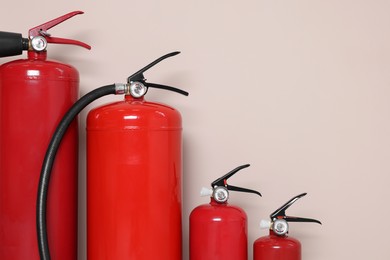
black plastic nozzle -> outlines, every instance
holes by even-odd
[[[211,183],[212,188],[218,187],[219,186],[223,186],[227,188],[228,190],[235,191],[251,193],[258,194],[256,195],[262,196],[260,192],[253,190],[245,188],[238,187],[230,185],[227,184],[227,180],[236,173],[242,169],[246,168],[250,166],[250,164],[246,164],[237,167],[231,171],[221,177],[217,179]]]
[[[294,203],[300,198],[306,195],[308,193],[303,193],[301,194],[296,196],[291,199],[286,203],[275,211],[270,215],[271,220],[273,221],[277,219],[283,219],[287,221],[288,222],[311,222],[315,223],[322,224],[319,220],[309,218],[305,218],[288,216],[286,214],[286,210]]]
[[[177,51],[175,52],[169,53],[157,59],[132,75],[128,77],[127,81],[129,82],[127,83],[137,82],[141,83],[148,88],[150,87],[155,88],[163,89],[173,91],[184,95],[188,97],[189,93],[180,89],[173,87],[159,84],[146,82],[146,80],[143,74],[144,72],[165,59],[176,55],[180,53],[181,52]]]
[[[22,54],[23,50],[28,50],[29,46],[29,40],[26,38],[22,38],[22,34],[9,32],[4,32],[0,31],[0,57],[5,57],[18,55]]]

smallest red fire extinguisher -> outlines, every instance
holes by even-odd
[[[248,164],[237,167],[225,175],[217,179],[211,183],[212,189],[203,188],[200,195],[211,195],[211,202],[197,207],[191,212],[190,219],[190,259],[193,260],[223,260],[247,260],[247,217],[245,211],[239,207],[228,204],[229,191],[236,191],[254,193],[260,196],[262,195],[254,190],[228,185],[227,180],[237,172],[242,169],[251,166]]]
[[[289,229],[288,222],[311,222],[321,224],[321,222],[315,219],[286,216],[286,210],[295,202],[300,198],[306,195],[308,193],[303,193],[294,197],[270,215],[271,221],[263,220],[260,224],[262,228],[269,228],[269,235],[267,236],[261,237],[254,242],[253,249],[253,260],[301,260],[301,243],[297,239],[287,236]]]

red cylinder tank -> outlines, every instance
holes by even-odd
[[[0,259],[14,260],[39,259],[36,229],[36,197],[40,171],[45,153],[52,134],[61,118],[77,99],[78,93],[79,74],[76,69],[69,65],[46,60],[46,51],[42,52],[28,51],[28,58],[9,62],[0,66],[0,231]],[[65,136],[56,160],[48,202],[48,236],[52,249],[53,259],[76,259],[77,255],[77,153],[78,149],[77,130],[77,122],[74,122]]]
[[[191,212],[190,219],[190,260],[211,259],[238,260],[247,260],[247,216],[244,210],[238,207],[230,205],[226,202],[221,204],[211,198],[211,202],[197,207]]]
[[[276,234],[271,230],[270,231],[269,236],[265,236],[257,239],[254,243],[253,248],[253,259],[256,260],[301,260],[301,244],[298,240],[291,237],[286,236],[280,236]]]
[[[226,184],[228,179],[240,170],[251,165],[247,164],[236,168],[211,183],[212,190],[204,188],[201,193],[203,195],[211,195],[211,203],[198,206],[190,213],[190,260],[222,259],[225,260],[247,260],[247,216],[244,210],[239,207],[228,205],[229,191],[236,191],[254,193],[260,196],[262,195],[257,191]]]
[[[286,215],[286,210],[300,198],[306,195],[308,193],[303,193],[294,197],[280,207],[270,215],[270,221],[262,220],[260,227],[269,228],[269,235],[267,236],[261,237],[256,240],[253,245],[253,260],[301,260],[301,244],[298,240],[288,236],[289,228],[289,222],[314,223],[322,224],[321,222],[315,219],[309,218],[295,217]]]
[[[0,66],[0,259],[14,260],[39,259],[37,223],[37,195],[41,169],[50,139],[62,117],[78,98],[79,84],[79,73],[75,68],[69,65],[47,60],[46,48],[48,43],[65,44],[74,44],[90,49],[89,45],[78,41],[50,36],[47,30],[72,17],[83,12],[75,11],[59,17],[29,30],[28,38],[23,38],[21,34],[4,32],[0,32],[0,57],[12,56],[21,54],[23,50],[28,50],[28,58],[9,62]],[[77,259],[77,185],[78,131],[76,120],[70,126],[58,151],[57,158],[53,166],[53,176],[51,180],[51,187],[48,191],[47,209],[44,213],[48,220],[47,225],[48,229],[45,235],[51,246],[53,259]]]
[[[178,111],[166,105],[146,101],[142,98],[136,98],[126,94],[124,101],[117,102],[99,107],[90,111],[87,121],[87,241],[88,260],[109,259],[127,259],[148,260],[152,259],[167,260],[181,260],[182,255],[181,246],[182,242],[181,221],[181,182],[182,164],[181,117]]]

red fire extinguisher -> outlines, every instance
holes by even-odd
[[[190,260],[207,260],[211,259],[216,260],[220,259],[227,260],[247,260],[247,216],[244,210],[239,207],[228,204],[229,191],[236,191],[254,193],[260,196],[262,195],[257,191],[230,185],[227,184],[227,180],[237,172],[242,169],[251,166],[248,164],[237,167],[225,175],[217,179],[211,183],[212,190],[203,189],[201,195],[211,195],[211,200],[209,204],[200,205],[193,210],[190,215]]]
[[[47,193],[52,166],[60,143],[72,121],[80,111],[93,101],[103,96],[111,94],[125,94],[125,100],[102,106],[89,112],[87,122],[87,254],[89,260],[106,259],[128,259],[147,260],[152,259],[181,260],[181,180],[182,164],[181,117],[178,111],[166,105],[145,101],[143,97],[150,87],[174,91],[184,95],[189,95],[184,91],[173,87],[147,82],[143,75],[145,71],[164,59],[179,54],[179,52],[173,52],[161,57],[129,77],[127,84],[112,84],[94,90],[82,97],[71,107],[58,125],[47,150],[41,171],[41,180],[38,193],[37,224],[40,251],[42,259],[50,259],[50,252],[47,237],[45,213]]]
[[[47,30],[68,19],[83,12],[78,11],[69,13],[29,30],[28,39],[17,33],[0,32],[0,57],[12,56],[21,54],[24,50],[28,50],[28,57],[0,65],[0,259],[14,260],[39,259],[37,247],[36,222],[36,198],[39,174],[46,149],[49,143],[50,137],[60,119],[78,98],[79,72],[72,66],[54,61],[47,60],[46,48],[48,43],[65,44],[74,44],[90,49],[90,46],[75,40],[64,39],[50,36]],[[48,238],[53,249],[53,255],[55,259],[76,259],[77,255],[77,163],[78,137],[77,122],[73,122],[60,149],[54,169],[55,173],[52,180],[52,186],[47,214],[50,218]]]
[[[161,87],[188,95],[188,93],[166,86],[146,82],[143,73],[155,64],[152,63],[128,78],[131,93],[126,93],[124,100],[99,107],[90,111],[87,120],[87,250],[88,260],[109,259],[127,259],[148,260],[152,259],[167,260],[182,260],[181,184],[182,162],[181,115],[177,110],[166,105],[147,101],[143,99],[148,87]]]
[[[270,215],[271,221],[262,221],[261,226],[269,229],[269,235],[260,238],[255,241],[253,247],[254,250],[253,255],[253,260],[301,260],[301,243],[297,239],[287,236],[289,229],[288,222],[312,222],[321,224],[321,222],[316,219],[286,216],[286,210],[298,199],[306,195],[306,193],[304,193],[294,197]]]

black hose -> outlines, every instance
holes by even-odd
[[[50,254],[47,236],[46,214],[47,202],[47,193],[52,169],[56,154],[60,145],[61,141],[69,126],[77,115],[89,104],[95,100],[106,95],[112,94],[116,94],[116,89],[115,84],[101,87],[90,92],[85,95],[72,106],[65,115],[57,127],[53,135],[47,150],[42,166],[40,176],[37,198],[36,219],[36,224],[38,240],[38,246],[41,260],[50,260]]]

